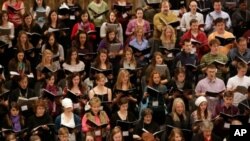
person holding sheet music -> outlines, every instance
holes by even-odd
[[[249,27],[250,21],[250,10],[248,9],[247,8],[247,0],[239,0],[238,5],[239,3],[239,7],[232,15],[232,24],[233,32],[236,37],[240,37],[241,36],[249,29],[250,29],[250,25]]]
[[[248,87],[247,97],[246,99],[241,101],[238,106],[239,112],[241,114],[245,116],[245,118],[242,122],[244,123],[242,124],[248,124],[249,126],[250,122],[250,103],[249,105],[250,101],[250,87]]]
[[[225,20],[222,18],[218,18],[214,21],[215,29],[211,34],[209,34],[208,38],[208,42],[215,38],[219,39],[221,43],[221,47],[219,48],[219,52],[225,55],[227,55],[227,54],[232,47],[233,49],[233,44],[235,41],[235,37],[232,33],[225,30]],[[224,39],[226,40],[223,40]]]
[[[206,96],[207,99],[209,104],[208,106],[208,110],[211,111],[213,111],[215,107],[219,102],[219,100],[222,95],[222,93],[225,89],[225,84],[223,80],[217,77],[216,78],[217,69],[214,64],[211,64],[206,67],[206,77],[200,80],[197,84],[195,88],[195,92],[197,97],[202,96]]]
[[[25,13],[25,9],[24,2],[21,0],[8,0],[4,2],[2,6],[2,11],[7,11],[9,19],[14,25],[16,27],[17,27],[22,24],[22,20],[21,16]]]
[[[43,28],[44,24],[46,23],[47,19],[48,16],[50,11],[50,8],[47,4],[46,6],[45,0],[34,0],[33,6],[30,10],[30,12],[31,12],[33,16],[32,16],[35,21],[40,27],[41,28]]]
[[[120,127],[118,126],[117,126],[113,128],[111,132],[110,139],[109,141],[124,141],[122,134],[122,131]]]
[[[141,8],[137,8],[135,11],[136,15],[136,19],[130,20],[127,26],[126,31],[126,35],[131,38],[128,38],[128,40],[129,40],[133,39],[133,35],[135,34],[137,28],[140,27],[143,29],[144,33],[149,33],[150,31],[150,26],[149,22],[144,19],[143,18],[143,9]],[[150,36],[151,35],[145,35],[146,38]]]
[[[94,23],[90,22],[90,17],[88,11],[84,10],[80,13],[81,20],[73,26],[73,28],[71,34],[71,40],[75,39],[81,30],[82,31],[86,33],[87,33],[88,40],[91,44],[93,48],[93,51],[97,51],[94,49],[94,45],[97,45],[93,43],[96,39],[96,34],[94,34],[95,30],[95,26]]]
[[[112,93],[111,89],[105,86],[105,84],[106,78],[104,74],[100,73],[98,74],[96,74],[95,77],[96,86],[89,91],[88,96],[89,94],[89,99],[92,99],[94,97],[98,97],[101,101],[101,105],[104,111],[110,116],[111,116],[111,110],[110,106],[112,105],[108,104],[112,102]]]
[[[161,4],[161,12],[156,14],[154,17],[153,21],[154,27],[153,37],[157,39],[159,39],[162,32],[163,27],[166,26],[165,23],[164,24],[162,20],[163,20],[169,23],[175,21],[177,21],[178,17],[170,10],[170,5],[171,5],[169,1],[162,1]]]
[[[225,23],[226,29],[230,29],[232,25],[231,20],[229,14],[223,11],[222,10],[222,5],[221,0],[214,0],[213,3],[213,9],[215,10],[207,14],[205,22],[205,31],[209,32],[213,31],[214,27],[212,26],[215,25],[216,27],[216,23],[214,23],[215,20],[219,18],[221,18],[225,20]]]
[[[192,83],[194,83],[196,79],[197,75],[193,75],[194,72],[197,72],[197,69],[195,68],[188,68],[188,64],[195,65],[193,66],[198,66],[199,63],[197,55],[192,53],[192,44],[190,39],[186,39],[182,41],[184,42],[183,43],[182,47],[183,51],[179,52],[176,56],[173,63],[172,69],[180,67],[184,67],[186,70],[186,78],[187,80],[191,80]]]
[[[250,62],[250,50],[247,45],[247,39],[243,37],[239,37],[237,40],[237,43],[235,48],[230,49],[230,50],[227,56],[228,56],[229,61],[227,62],[229,62],[230,72],[230,76],[234,76],[237,72],[237,71],[236,67],[238,62],[243,62],[244,60],[247,64],[249,60]],[[249,74],[249,67],[248,70],[247,74]]]
[[[26,126],[26,121],[24,116],[23,116],[21,112],[21,108],[16,102],[12,102],[11,104],[10,102],[9,110],[9,114],[7,114],[3,123],[5,124],[1,127],[4,129],[9,129],[14,130],[12,131],[19,133],[17,132],[22,132],[22,130],[24,130],[27,125]],[[24,132],[22,133],[21,133],[19,137],[19,141],[25,141],[26,137],[27,138],[26,134],[28,133]]]
[[[118,22],[117,16],[115,12],[116,11],[111,11],[110,13],[109,11],[109,15],[107,21],[108,22],[104,22],[101,27],[100,30],[100,37],[103,38],[107,37],[106,34],[107,36],[107,31],[111,29],[114,29],[115,31],[116,36],[120,43],[121,41],[122,45],[124,43],[123,40],[124,42],[123,35],[123,28],[120,22]],[[126,25],[127,27],[127,24]]]
[[[156,119],[160,119],[156,121],[159,125],[162,125],[165,121],[165,113],[166,109],[165,102],[165,97],[167,92],[167,88],[165,85],[161,84],[161,80],[160,73],[154,70],[154,71],[151,72],[148,83],[147,87],[145,87],[145,90],[143,95],[142,102],[143,104],[147,103],[148,107],[152,109],[154,113],[153,114],[153,118]]]
[[[47,73],[45,77],[45,82],[42,90],[41,90],[43,94],[42,97],[43,99],[47,100],[48,110],[48,112],[52,117],[54,119],[60,114],[62,110],[61,101],[63,95],[62,94],[62,89],[57,86],[56,87],[55,81],[56,83],[56,74],[54,73]],[[47,94],[52,95],[53,98],[50,98],[52,97]]]
[[[133,138],[137,140],[140,140],[142,136],[142,135],[144,132],[148,133],[146,132],[153,134],[159,131],[160,131],[159,125],[154,121],[158,119],[153,119],[153,113],[152,109],[148,108],[146,108],[142,111],[141,116],[141,118],[137,124],[136,122],[135,128],[133,134]],[[155,137],[156,138],[159,140],[160,136],[160,134],[156,134]]]
[[[1,60],[3,60],[4,57],[6,60],[10,60],[13,56],[13,51],[12,46],[13,48],[12,41],[15,37],[14,34],[14,25],[13,23],[9,21],[8,14],[6,11],[2,11],[1,13],[0,11],[0,32],[3,32],[0,34],[1,50],[1,54],[4,54],[0,56],[3,57]],[[6,61],[3,61],[1,64],[5,66],[7,66]]]
[[[97,69],[98,69],[102,70],[100,71],[111,70],[111,73],[107,74],[106,75],[107,79],[108,79],[107,83],[110,88],[111,88],[114,82],[113,81],[114,77],[113,72],[113,67],[111,63],[109,61],[108,55],[108,51],[105,49],[100,49],[97,58],[96,56],[94,63],[90,66]],[[97,75],[98,71],[95,71],[93,68],[90,73],[90,79],[93,79],[96,73]]]
[[[173,103],[172,112],[167,115],[166,120],[166,124],[167,124],[174,127],[179,128],[182,130],[184,129],[189,130],[191,128],[190,123],[190,115],[185,109],[185,105],[182,99],[180,98],[175,98]],[[191,135],[187,132],[184,133],[184,138],[186,139],[190,139]],[[169,130],[167,133],[167,136],[169,136]]]
[[[110,121],[108,116],[105,111],[101,110],[100,111],[101,105],[101,100],[97,97],[92,97],[94,98],[90,99],[89,103],[91,107],[90,111],[85,114],[82,119],[82,132],[86,133],[87,134],[91,133],[94,135],[95,141],[105,141],[106,136],[107,138],[107,133],[108,133],[110,128],[109,121]]]
[[[199,61],[203,55],[209,52],[208,40],[206,35],[203,31],[199,30],[199,25],[197,24],[199,24],[197,20],[195,19],[191,19],[189,25],[190,23],[190,30],[189,30],[183,34],[180,41],[180,45],[184,44],[183,43],[183,40],[188,39],[195,40],[195,41],[191,41],[193,46],[193,50],[192,52],[196,54],[197,54]],[[196,40],[198,42],[195,42]]]
[[[84,76],[85,74],[84,75],[85,64],[80,60],[79,59],[78,51],[77,48],[73,47],[68,51],[68,54],[66,60],[63,64],[62,66],[65,71],[75,72],[79,72],[80,73]]]
[[[114,86],[114,90],[115,96],[113,99],[113,104],[119,103],[120,99],[123,97],[127,97],[129,101],[129,111],[133,112],[136,116],[136,105],[138,100],[136,99],[139,97],[136,90],[135,91],[134,85],[136,84],[132,84],[130,81],[130,75],[128,70],[124,69],[120,69],[119,73],[118,74],[116,82]],[[116,108],[116,105],[112,105],[115,107],[112,107],[113,111],[117,112],[115,111],[119,108]],[[131,92],[126,93],[126,91],[130,91],[131,89]]]
[[[229,78],[227,82],[227,90],[232,91],[234,92],[233,103],[234,106],[238,106],[238,105],[241,101],[246,99],[247,98],[246,93],[247,95],[247,89],[250,85],[250,79],[247,75],[246,77],[246,73],[248,69],[248,65],[242,62],[238,62],[240,63],[237,63],[237,74],[234,76]],[[243,87],[244,88],[239,88],[239,87]]]
[[[81,124],[81,118],[77,115],[73,113],[73,104],[72,100],[68,98],[64,98],[62,101],[63,111],[61,114],[56,117],[55,122],[55,129],[57,133],[61,127],[65,127],[69,130],[73,130],[71,131],[69,131],[69,140],[72,141],[82,141]]]
[[[42,46],[41,51],[43,53],[45,49],[49,49],[53,54],[53,58],[52,59],[54,64],[57,65],[57,68],[60,68],[61,65],[59,64],[64,61],[64,49],[62,45],[58,43],[56,39],[56,35],[53,33],[48,33],[47,38],[47,42]]]
[[[202,132],[197,134],[192,137],[192,141],[222,141],[222,139],[220,135],[215,135],[213,132],[214,128],[215,129],[214,125],[211,121],[205,120],[207,121],[203,121],[201,124],[201,130]]]
[[[197,107],[198,108],[194,111],[192,113],[190,117],[191,122],[192,126],[193,133],[199,133],[200,131],[200,122],[205,121],[203,120],[207,120],[211,121],[212,115],[211,111],[210,111],[206,108],[208,108],[208,103],[206,97],[202,96],[200,96],[195,100],[195,104]]]
[[[190,22],[192,19],[196,19],[198,24],[199,25],[204,24],[204,19],[202,14],[197,12],[197,2],[193,0],[193,1],[190,2],[189,5],[190,12],[184,13],[181,19],[180,23],[180,27],[183,32],[185,32],[189,30],[191,25]]]
[[[234,116],[239,114],[239,111],[237,107],[233,105],[233,94],[234,96],[233,92],[229,91],[226,91],[223,96],[223,103],[221,104],[217,104],[214,111],[213,116],[215,126],[214,133],[219,136],[223,138],[229,135],[230,131],[229,133],[230,124],[231,120],[235,119],[233,118],[224,119],[222,115],[223,114],[227,114],[229,116]]]
[[[188,111],[192,110],[190,109],[189,108],[189,101],[193,99],[192,92],[192,85],[188,79],[186,79],[186,73],[184,68],[183,67],[181,68],[176,68],[174,72],[174,76],[172,80],[170,80],[167,84],[168,89],[171,89],[169,90],[168,101],[168,111],[171,112],[172,106],[174,99],[179,97],[180,98],[184,101],[187,112]]]
[[[160,37],[160,40],[162,44],[162,47],[170,50],[176,48],[176,33],[174,29],[171,25],[167,25],[162,29],[162,33]],[[161,52],[167,55],[170,53],[166,51],[163,51],[165,52]],[[156,46],[155,48],[159,48],[158,49],[160,48]],[[171,56],[170,54],[169,56]]]
[[[142,51],[147,49],[150,48],[148,42],[148,41],[144,36],[144,31],[143,27],[138,26],[137,28],[136,26],[135,33],[135,38],[130,41],[129,44],[134,51],[134,54],[136,58],[138,64],[140,64],[140,66],[146,66],[148,63],[148,59],[150,56],[150,52],[146,52],[144,54]]]
[[[42,33],[42,28],[36,23],[32,17],[31,13],[27,12],[25,13],[24,13],[23,17],[23,21],[22,25],[18,27],[15,31],[15,36],[17,37],[19,33],[19,31],[26,31],[29,37],[29,40],[32,45],[36,48],[40,48],[41,47],[42,39],[43,31]]]
[[[133,51],[130,47],[126,47],[124,50],[123,57],[121,58],[120,65],[121,68],[131,69],[135,69],[137,67],[137,63],[135,57],[133,53]]]
[[[47,104],[45,100],[40,99],[38,100],[37,100],[34,106],[34,111],[35,113],[28,118],[27,123],[30,135],[38,135],[41,139],[41,141],[54,141],[55,136],[54,135],[54,128],[49,126],[51,125],[52,127],[53,120],[52,122],[52,117],[48,114],[46,110],[47,106],[46,104]],[[41,128],[35,128],[39,126],[41,126]]]
[[[216,76],[222,79],[226,82],[226,74],[228,73],[229,69],[227,65],[226,64],[228,61],[228,57],[226,55],[219,52],[219,48],[221,43],[220,42],[218,39],[211,39],[208,44],[210,48],[210,52],[206,53],[208,54],[203,55],[201,59],[200,64],[204,64],[205,66],[200,66],[202,67],[202,71],[206,70],[206,66],[208,65],[211,64],[215,64],[215,65],[218,70],[216,72]],[[215,62],[217,61],[218,63]]]
[[[111,126],[111,128],[114,128],[115,126],[119,126],[118,122],[116,121],[132,122],[136,121],[136,118],[134,114],[128,110],[129,102],[128,98],[126,97],[122,97],[118,103],[119,109],[118,111],[112,114],[112,117],[110,122]],[[128,125],[125,127],[121,127],[121,128],[123,132],[122,137],[123,135],[124,140],[129,141],[133,141],[133,128],[132,128]],[[128,132],[128,134],[125,134],[125,132]],[[125,128],[130,128],[128,129]]]

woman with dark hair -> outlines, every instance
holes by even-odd
[[[82,61],[79,60],[79,57],[77,48],[73,47],[68,51],[68,53],[65,63],[63,63],[63,69],[71,72],[78,72],[82,73],[84,71],[85,65]]]
[[[85,10],[83,10],[80,15],[81,16],[81,20],[73,26],[73,28],[71,34],[71,39],[73,39],[77,36],[78,32],[83,31],[87,33],[91,33],[89,32],[95,31],[95,25],[91,22],[90,21],[88,12]],[[96,35],[94,34],[88,36],[90,41],[92,42],[96,39]]]
[[[48,33],[48,40],[42,47],[41,52],[42,52],[46,49],[48,49],[52,51],[53,55],[53,62],[58,66],[56,67],[60,68],[60,62],[63,62],[64,60],[64,50],[61,44],[60,45],[57,41],[54,33]]]
[[[106,35],[108,30],[112,29],[116,30],[115,31],[116,36],[120,43],[121,42],[123,45],[123,30],[122,25],[118,22],[116,13],[115,11],[111,11],[108,16],[108,21],[103,23],[100,29],[100,37],[103,38],[107,37]]]
[[[28,119],[27,123],[30,135],[32,135],[37,134],[41,139],[41,141],[54,141],[55,139],[55,135],[54,128],[52,125],[53,121],[51,116],[47,113],[46,108],[47,110],[47,104],[45,100],[40,99],[36,101],[33,110],[34,108],[34,114],[28,118]],[[41,126],[41,127],[36,129],[37,126]]]
[[[33,5],[33,6],[30,10],[31,14],[32,12],[33,18],[38,25],[39,23],[40,28],[43,28],[44,24],[45,24],[50,11],[50,8],[47,4],[46,6],[45,0],[34,0]]]

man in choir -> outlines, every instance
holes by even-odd
[[[240,0],[238,4],[239,5],[239,9],[238,9],[233,13],[232,18],[232,26],[234,31],[234,35],[237,37],[239,37],[243,35],[249,28],[250,30],[250,25],[249,27],[250,21],[250,10],[247,9],[247,1],[245,0]]]
[[[228,79],[227,86],[227,90],[233,91],[234,92],[233,99],[233,105],[238,106],[238,105],[241,101],[246,99],[247,98],[246,93],[247,95],[247,89],[250,85],[250,79],[246,74],[248,67],[248,65],[242,62],[238,62],[240,63],[237,63],[237,74],[234,76]]]
[[[209,32],[209,31],[213,31],[213,21],[217,19],[217,18],[221,18],[225,19],[226,23],[227,30],[228,29],[230,29],[232,24],[231,25],[231,20],[229,14],[223,11],[222,10],[222,4],[220,0],[214,0],[213,3],[213,5],[214,11],[213,11],[208,14],[207,13],[205,24],[205,30]]]
[[[162,28],[163,29],[165,25],[163,21],[163,20],[169,23],[172,22],[177,21],[178,19],[178,18],[170,9],[170,3],[167,1],[163,1],[161,4],[161,12],[156,14],[154,17],[153,21],[154,27],[153,37],[157,39],[159,39],[162,32]]]
[[[219,97],[221,93],[221,92],[225,90],[225,84],[221,78],[216,77],[217,69],[214,64],[211,64],[206,67],[206,72],[207,76],[199,81],[197,85],[196,84],[195,92],[197,97],[202,96],[206,96],[207,99],[209,104],[208,105],[208,111],[214,111],[215,106],[219,103]],[[207,95],[208,92],[212,92],[217,94],[213,96],[210,95]]]
[[[241,62],[245,61],[246,62],[250,61],[250,49],[248,48],[247,47],[247,39],[243,37],[241,37],[237,39],[237,43],[235,48],[230,49],[229,53],[228,54],[229,63],[230,69],[230,76],[234,76],[237,72],[236,68],[237,64],[237,62]],[[248,68],[248,72],[249,74],[249,70]],[[244,60],[239,60],[242,59]],[[238,59],[239,58],[241,59]]]
[[[190,22],[192,19],[196,19],[199,25],[200,24],[204,24],[204,19],[202,14],[197,12],[197,2],[195,1],[191,1],[189,5],[190,11],[191,12],[184,13],[184,14],[181,19],[180,26],[182,31],[184,32],[189,30],[191,25],[190,26]]]

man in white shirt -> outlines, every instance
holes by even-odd
[[[234,91],[233,104],[234,106],[238,106],[239,103],[247,98],[247,89],[250,85],[250,77],[246,76],[246,73],[248,68],[247,64],[246,64],[242,62],[238,62],[237,65],[237,74],[234,76],[228,79],[227,86],[227,90],[232,91]],[[243,88],[244,86],[245,90]],[[246,92],[243,92],[244,91]]]
[[[180,24],[181,30],[184,32],[190,29],[190,22],[192,19],[196,19],[197,20],[199,25],[202,24],[204,24],[204,19],[202,14],[197,12],[197,2],[195,1],[191,1],[189,5],[190,11],[191,12],[184,13],[184,15],[182,17]]]

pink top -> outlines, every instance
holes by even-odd
[[[23,2],[16,2],[11,5],[11,7],[12,7],[17,10],[14,10],[14,11],[7,7],[10,5],[9,1],[7,1],[3,3],[2,9],[3,11],[7,11],[8,13],[9,21],[13,23],[15,27],[16,27],[22,24],[22,20],[21,16],[24,10],[24,6]]]

